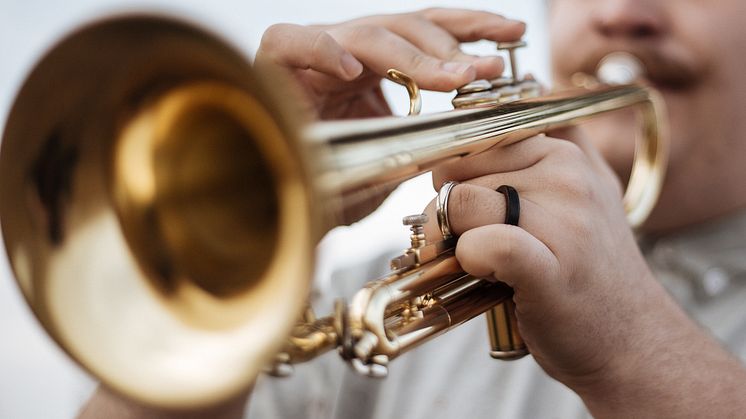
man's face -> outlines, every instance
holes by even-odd
[[[654,218],[655,228],[664,230],[704,220],[734,209],[746,202],[746,188],[741,204],[709,201],[709,205],[722,206],[720,213],[708,214],[702,202],[713,198],[698,193],[727,190],[735,180],[744,184],[737,172],[746,162],[746,148],[744,134],[746,120],[746,0],[553,0],[550,7],[551,42],[554,82],[559,86],[570,87],[572,74],[579,73],[594,74],[599,61],[608,54],[619,51],[631,53],[640,59],[646,68],[645,81],[662,92],[667,103],[671,126],[672,151],[667,181],[657,214]],[[596,143],[614,168],[623,176],[627,173],[633,147],[630,138],[631,114],[602,118],[588,126],[587,133]],[[671,219],[674,210],[679,214]]]

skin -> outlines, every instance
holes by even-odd
[[[322,119],[336,119],[391,115],[390,110],[381,92],[380,82],[389,68],[397,68],[415,78],[423,89],[449,91],[476,79],[496,77],[502,73],[504,65],[500,57],[479,57],[463,54],[459,48],[459,43],[486,39],[496,41],[517,40],[524,34],[525,26],[522,22],[511,20],[489,13],[466,10],[430,9],[406,14],[371,16],[337,24],[307,27],[288,24],[273,25],[264,33],[254,64],[260,67],[269,64],[286,68],[304,89],[310,110]]]
[[[495,78],[503,72],[504,64],[500,57],[480,57],[464,54],[459,47],[460,43],[485,39],[496,41],[510,41],[519,39],[525,31],[525,24],[489,13],[467,10],[428,9],[414,13],[372,16],[332,25],[304,26],[288,24],[272,25],[264,34],[254,62],[257,68],[271,73],[279,68],[284,69],[296,80],[304,93],[306,113],[321,119],[339,119],[384,116],[392,114],[381,90],[381,81],[388,69],[395,68],[412,76],[422,89],[450,91],[478,78]],[[350,199],[336,216],[338,223],[348,225],[362,218],[379,206],[392,190],[393,185],[381,186],[372,199],[361,203]]]
[[[746,14],[746,3],[738,0],[725,0],[714,3],[701,0],[668,1],[664,0],[616,0],[610,1],[572,0],[555,0],[550,3],[551,46],[554,82],[561,87],[570,86],[570,76],[577,72],[593,73],[599,59],[610,52],[623,51],[632,53],[642,60],[649,72],[645,81],[663,93],[669,111],[672,145],[666,183],[655,212],[646,226],[648,232],[664,234],[726,215],[746,207],[746,182],[742,181],[742,162],[746,154],[746,142],[742,141],[746,121],[743,117],[743,110],[746,105],[746,84],[743,79],[746,56],[738,51],[746,50],[746,30],[742,22]],[[622,177],[627,174],[632,149],[630,141],[620,141],[620,133],[628,131],[629,119],[617,117],[603,119],[586,127],[587,135]]]
[[[472,274],[492,276],[514,287],[520,329],[536,360],[548,373],[577,392],[596,417],[731,417],[744,411],[746,400],[741,391],[746,379],[743,366],[687,318],[653,279],[618,211],[619,190],[606,176],[605,164],[599,164],[599,152],[624,179],[631,156],[630,142],[619,141],[631,124],[628,114],[606,118],[562,136],[573,140],[583,153],[567,150],[537,151],[560,146],[547,144],[548,139],[531,139],[443,169],[433,175],[436,186],[448,178],[468,182],[453,189],[450,219],[460,237],[456,253],[463,267]],[[706,1],[610,1],[554,0],[551,12],[554,73],[559,85],[568,85],[574,72],[593,73],[599,59],[613,51],[627,51],[638,55],[648,68],[647,83],[662,91],[671,115],[673,149],[668,177],[660,203],[644,230],[649,234],[666,234],[744,209],[746,196],[739,174],[744,157],[742,110],[746,104],[742,74],[744,57],[728,52],[742,50],[746,34],[740,19],[746,10],[742,2],[724,1],[715,8]],[[503,225],[504,198],[491,192],[502,183],[513,185],[522,193],[521,229]],[[533,153],[523,150],[531,142],[541,143]]]
[[[467,171],[458,164],[443,168],[437,173],[436,182],[445,179],[465,181],[452,189],[449,213],[452,230],[460,236],[455,254],[463,268],[473,275],[503,281],[514,288],[519,329],[534,358],[550,376],[562,382],[579,394],[594,417],[732,417],[746,408],[746,400],[741,392],[746,376],[743,366],[686,316],[650,272],[624,219],[619,184],[595,147],[587,140],[577,139],[573,142],[550,137],[534,137],[510,146],[492,149],[471,160]],[[503,224],[506,200],[494,190],[501,184],[513,185],[521,193],[521,216],[519,227]],[[437,234],[435,227],[430,225],[429,236]],[[432,204],[427,210],[433,216]]]
[[[446,179],[463,182],[452,190],[449,212],[452,229],[460,235],[456,255],[467,272],[505,282],[514,288],[520,330],[537,362],[551,375],[577,392],[596,417],[733,417],[746,410],[746,398],[740,393],[746,379],[745,368],[688,318],[653,278],[626,222],[622,207],[619,177],[625,178],[631,150],[620,137],[632,123],[624,114],[553,135],[574,141],[538,136],[442,167],[433,176],[436,188]],[[593,73],[598,59],[609,52],[621,50],[639,54],[650,70],[648,83],[662,90],[670,109],[674,143],[670,170],[661,202],[646,228],[648,234],[663,234],[734,212],[746,206],[746,183],[739,182],[738,162],[746,158],[746,144],[739,140],[744,130],[741,114],[746,98],[741,77],[745,57],[728,51],[743,51],[746,30],[740,20],[746,7],[741,0],[724,0],[715,6],[706,1],[556,0],[551,5],[554,73],[558,86],[568,85],[573,72]],[[508,41],[521,37],[525,25],[483,12],[431,9],[415,13],[369,17],[335,25],[313,26],[277,25],[267,30],[256,58],[257,66],[284,66],[306,91],[307,107],[321,119],[383,115],[390,113],[378,85],[386,69],[394,66],[413,76],[425,88],[449,91],[476,78],[489,78],[502,73],[502,61],[465,56],[458,49],[458,42],[484,39]],[[124,412],[132,405],[137,417],[158,417],[165,412],[151,411],[106,394],[95,397],[82,416],[94,417],[112,404]],[[520,227],[504,225],[504,197],[493,190],[503,183],[514,186],[521,194]],[[242,412],[231,410],[221,417],[236,417]],[[435,224],[427,225],[429,235],[437,234]]]

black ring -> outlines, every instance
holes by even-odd
[[[520,214],[520,202],[519,195],[515,188],[508,185],[502,185],[495,190],[504,195],[506,200],[506,214],[504,223],[511,225],[518,226]]]

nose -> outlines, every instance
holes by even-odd
[[[595,0],[596,6],[593,11],[593,21],[595,29],[605,37],[613,38],[617,37],[630,38],[652,38],[660,35],[664,31],[665,21],[663,11],[658,0],[607,0],[603,1]]]

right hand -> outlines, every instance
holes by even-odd
[[[459,43],[482,40],[501,41],[513,41],[521,38],[525,30],[525,24],[489,12],[435,8],[410,13],[370,16],[336,24],[305,26],[286,24],[273,25],[265,32],[256,56],[256,65],[260,66],[270,63],[286,68],[303,88],[312,110],[320,119],[337,119],[391,115],[390,110],[382,94],[380,83],[389,68],[395,68],[413,77],[421,88],[429,90],[450,91],[479,78],[495,78],[503,72],[504,64],[500,57],[479,57],[462,53]]]
[[[365,17],[337,24],[306,26],[287,24],[272,25],[265,33],[256,56],[255,65],[261,67],[268,64],[286,69],[303,89],[311,113],[321,119],[338,119],[385,116],[392,113],[381,91],[381,81],[388,69],[394,68],[413,77],[421,88],[440,91],[451,91],[478,78],[494,78],[502,73],[504,66],[501,57],[479,57],[466,54],[460,50],[460,43],[480,40],[509,41],[520,39],[525,30],[525,24],[489,12],[436,8],[408,13]],[[365,201],[345,199],[335,223],[347,225],[359,220],[377,208],[394,188],[387,184]]]

